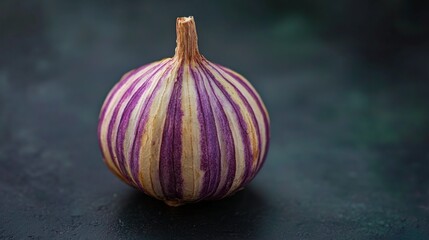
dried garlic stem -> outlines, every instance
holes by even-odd
[[[194,19],[191,15],[190,17],[181,17],[177,18],[176,23],[176,28],[177,38],[176,42],[177,44],[175,52],[175,57],[179,59],[179,61],[184,61],[188,63],[194,61],[201,60],[201,56],[198,49],[198,40],[196,31],[196,27]]]

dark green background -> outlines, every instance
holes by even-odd
[[[236,1],[151,1],[0,1],[0,239],[315,239],[429,239],[429,19],[427,1],[374,0],[352,1]],[[195,15],[199,36],[200,50],[209,60],[229,67],[245,75],[260,93],[270,113],[272,130],[271,148],[264,168],[247,189],[228,199],[173,208],[147,197],[122,183],[108,171],[101,159],[96,136],[98,112],[106,94],[123,73],[138,66],[173,55],[175,46],[175,17]]]

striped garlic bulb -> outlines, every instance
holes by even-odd
[[[99,141],[104,160],[110,169],[123,181],[172,206],[204,200],[220,199],[235,193],[251,181],[262,166],[267,153],[269,140],[269,116],[261,99],[249,82],[240,75],[229,69],[206,60],[198,51],[196,29],[193,17],[177,18],[177,45],[174,57],[145,65],[126,73],[109,93],[102,107],[99,119],[98,133]]]

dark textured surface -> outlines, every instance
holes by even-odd
[[[217,3],[189,3],[138,1],[1,1],[0,9],[0,239],[235,239],[429,239],[429,56],[426,6],[408,1],[263,1],[243,4],[238,1],[221,1]],[[229,199],[174,208],[147,197],[122,183],[109,172],[102,162],[96,137],[98,111],[108,91],[124,72],[138,66],[173,54],[175,41],[175,16],[195,15],[200,39],[200,50],[210,60],[232,68],[246,76],[259,91],[270,111],[272,127],[272,144],[265,166],[248,188]]]

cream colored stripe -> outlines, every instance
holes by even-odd
[[[164,197],[159,177],[159,166],[160,150],[165,120],[168,108],[168,105],[173,88],[177,73],[177,64],[173,62],[166,67],[172,66],[173,68],[165,79],[160,79],[161,74],[157,77],[161,84],[157,93],[154,94],[153,102],[149,109],[149,117],[141,138],[139,166],[139,181],[147,191],[151,195],[156,198],[161,199]]]
[[[106,119],[108,109],[106,109],[106,112],[104,116],[103,122],[101,123],[100,134],[101,149],[103,153],[104,157],[105,155],[104,161],[107,165],[114,173],[114,174],[120,178],[124,181],[127,182],[125,178],[121,175],[119,171],[116,167],[112,161],[107,145],[107,130],[103,132],[103,125],[107,125],[107,129],[109,125],[105,123],[110,121],[110,117],[107,122]],[[102,106],[100,114],[104,109],[106,106],[108,101],[107,101],[113,93],[113,91],[116,87],[116,85],[131,74],[134,70],[131,70],[122,76],[119,82],[115,84],[115,85],[109,93],[106,98]],[[110,102],[110,106],[112,106],[113,96]],[[120,89],[119,87],[115,94],[117,94]],[[125,84],[120,87],[123,88]]]
[[[227,175],[229,167],[226,157],[227,153],[226,150],[225,141],[225,137],[221,129],[222,127],[219,118],[214,110],[217,99],[216,98],[215,89],[217,88],[215,83],[212,82],[213,80],[206,77],[206,75],[203,75],[203,82],[207,92],[213,110],[216,127],[218,139],[218,141],[220,145],[220,152],[221,156],[220,163],[220,175],[219,184],[214,194],[215,197],[219,192],[223,188],[225,184],[227,179]],[[222,102],[220,102],[221,107],[223,106]]]
[[[141,121],[140,116],[143,110],[143,107],[146,102],[148,97],[156,86],[157,82],[156,79],[158,79],[165,70],[168,64],[157,71],[159,72],[152,77],[151,83],[147,87],[147,89],[138,100],[137,104],[134,108],[131,113],[129,122],[126,131],[124,141],[123,149],[125,161],[125,165],[128,175],[132,178],[133,182],[137,185],[138,179],[134,179],[131,169],[130,164],[131,161],[135,161],[132,158],[132,152],[133,144],[136,138],[135,134],[139,123]],[[144,82],[149,80],[150,75],[141,80]],[[157,64],[161,65],[165,63],[165,60]]]
[[[215,93],[219,98],[225,111],[232,132],[235,148],[236,170],[234,179],[231,187],[227,194],[228,194],[237,189],[242,182],[245,171],[245,157],[243,149],[244,149],[243,141],[240,130],[241,128],[238,118],[237,113],[236,115],[235,110],[226,97],[225,97],[223,92],[216,87],[215,88]],[[237,94],[229,85],[222,84],[225,89],[231,97],[233,101],[237,103]],[[224,83],[220,78],[218,74],[216,78],[219,82]]]
[[[139,72],[135,73],[122,87],[118,89],[113,97],[110,102],[109,106],[104,106],[106,107],[106,111],[105,115],[100,131],[101,146],[103,153],[105,157],[105,160],[109,167],[113,170],[119,175],[121,175],[119,171],[115,166],[113,162],[115,156],[111,156],[108,149],[107,137],[109,125],[112,118],[113,112],[116,106],[119,102],[123,95],[129,88],[135,80],[146,73],[152,66],[157,63],[152,63],[151,65],[144,69]],[[110,94],[113,94],[112,90],[108,95],[107,98],[109,98]],[[112,139],[114,142],[115,141],[113,137]]]
[[[238,73],[228,68],[224,67],[222,68],[224,68],[238,76],[239,78],[243,80],[243,81],[255,94],[260,102],[261,102],[263,109],[264,112],[267,117],[268,121],[268,123],[270,122],[269,115],[265,105],[262,99],[256,90],[253,86],[245,77]],[[219,69],[220,71],[225,72],[225,71],[220,68]]]
[[[201,174],[200,165],[200,156],[201,158],[200,149],[200,127],[198,119],[197,102],[197,96],[195,83],[195,79],[193,79],[188,65],[185,65],[183,76],[182,93],[182,109],[183,113],[182,126],[182,166],[183,188],[183,194],[184,200],[192,200],[198,198],[201,188],[202,178],[203,174]]]
[[[129,96],[126,97],[124,102],[123,103],[120,107],[118,113],[117,118],[113,127],[112,138],[112,149],[114,149],[113,154],[114,159],[117,159],[116,150],[115,152],[116,146],[116,140],[120,121],[125,109],[125,108],[132,97],[144,83],[148,80],[149,80],[150,74],[148,75],[143,77],[138,83]],[[134,183],[136,186],[137,184],[136,180],[132,178],[132,174],[131,174],[129,161],[124,161],[124,162],[126,173],[131,179]],[[150,87],[148,91],[149,93],[151,88],[152,89],[153,89],[155,85],[155,81],[150,82]],[[156,75],[155,75],[153,79],[155,80],[156,79]],[[161,70],[165,68],[163,66]],[[139,120],[137,119],[133,119],[137,121]],[[158,71],[157,75],[159,75]],[[141,99],[144,99],[144,95],[143,98]]]
[[[238,92],[216,71],[214,71],[210,65],[206,65],[210,71],[214,76],[218,82],[222,84],[224,88],[229,94],[233,101],[237,104],[245,122],[247,129],[248,136],[250,141],[250,147],[253,159],[252,162],[252,171],[256,166],[257,160],[259,157],[259,151],[257,143],[258,142],[257,137],[256,126],[252,123],[252,118]],[[243,158],[243,165],[245,160],[244,158]],[[244,150],[242,147],[240,150]],[[242,180],[244,179],[239,179]],[[234,182],[235,184],[235,179]]]
[[[262,161],[262,157],[266,150],[266,132],[269,129],[265,129],[263,116],[266,112],[265,108],[262,103],[263,108],[262,112],[256,101],[250,93],[236,80],[227,73],[220,68],[217,68],[227,80],[231,82],[235,86],[237,87],[239,91],[243,94],[245,98],[248,102],[253,110],[256,117],[257,122],[257,126],[253,126],[256,128],[258,126],[261,139],[261,152],[257,148],[257,135],[256,138],[256,144],[253,149],[255,158],[257,155],[258,157],[254,159],[252,166],[252,173],[255,173],[257,169],[255,169],[259,166],[259,162]],[[259,99],[262,102],[258,94],[247,80],[237,73],[231,70],[228,70],[234,73],[241,78],[243,82],[253,90],[255,94]]]

